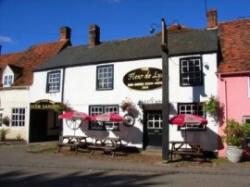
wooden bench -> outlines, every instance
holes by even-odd
[[[200,144],[192,142],[188,142],[172,141],[171,143],[170,141],[171,147],[170,154],[170,158],[171,162],[173,160],[173,156],[177,155],[181,155],[183,157],[187,156],[198,157],[202,157],[204,156],[203,151],[200,145]]]
[[[115,138],[107,138],[105,139],[101,139],[103,140],[97,139],[96,139],[93,145],[89,145],[88,148],[88,149],[92,151],[92,155],[94,154],[96,150],[101,150],[105,153],[111,153],[112,157],[113,160],[116,155],[116,152],[121,150],[122,142],[121,144],[121,139]]]

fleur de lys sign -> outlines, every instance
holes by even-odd
[[[160,69],[149,67],[144,67],[146,68],[141,68],[133,70],[129,72],[124,76],[123,81],[126,86],[132,89],[139,90],[150,90],[158,88],[162,86],[162,70]]]

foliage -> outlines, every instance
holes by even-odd
[[[66,104],[62,103],[55,103],[57,104],[53,104],[53,110],[57,113],[63,113],[61,112],[66,111],[70,110],[70,106],[69,108]]]
[[[244,137],[246,138],[250,138],[250,123],[245,123],[247,124],[243,124],[244,132]]]
[[[233,120],[228,120],[227,126],[224,131],[226,135],[225,138],[226,141],[228,145],[236,146],[241,147],[243,145],[245,138],[245,134],[246,130],[244,126]]]
[[[7,126],[9,126],[10,122],[10,120],[8,116],[4,116],[6,117],[3,117],[2,122],[4,124]]]
[[[121,104],[121,107],[123,111],[125,111],[129,110],[129,109],[134,107],[134,106],[133,102],[127,99],[125,100],[123,100]]]
[[[8,132],[8,129],[4,128],[3,128],[1,129],[0,130],[0,140],[3,141],[6,139],[6,136]]]
[[[219,107],[219,101],[213,96],[211,96],[209,100],[210,101],[205,102],[204,105],[204,110],[212,116],[216,117],[218,113]]]

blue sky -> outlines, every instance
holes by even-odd
[[[207,21],[205,15],[205,0],[0,0],[0,42],[3,54],[21,51],[27,49],[34,44],[59,40],[59,27],[66,25],[72,28],[72,41],[73,45],[77,45],[86,44],[88,39],[88,25],[95,23],[101,27],[101,41],[121,39],[149,35],[150,26],[153,24],[159,25],[161,17],[165,17],[168,25],[175,22],[194,28],[205,28]],[[207,9],[214,8],[218,9],[218,17],[220,22],[245,17],[250,17],[250,0],[207,0]]]

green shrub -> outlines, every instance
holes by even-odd
[[[245,140],[245,135],[246,131],[244,126],[239,124],[239,123],[233,120],[228,120],[227,125],[224,131],[226,135],[225,138],[226,141],[228,145],[236,146],[241,147],[243,144]]]
[[[212,116],[216,117],[218,113],[219,105],[219,101],[213,96],[211,97],[210,97],[209,101],[205,102],[203,106],[204,106],[204,110]]]

